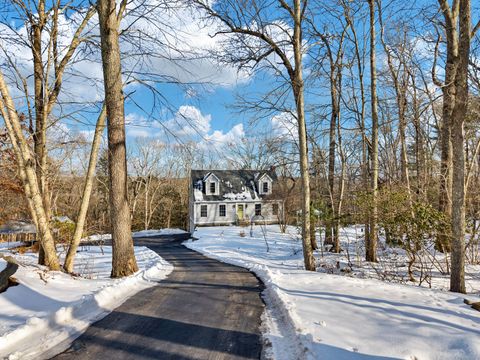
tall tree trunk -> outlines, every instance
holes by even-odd
[[[42,34],[45,24],[46,19],[45,8],[45,0],[40,0],[38,4],[38,20],[32,25],[32,52],[33,58],[34,80],[35,114],[34,150],[36,162],[36,175],[48,222],[51,217],[51,212],[49,208],[48,194],[46,192],[46,178],[47,164],[46,137],[47,121],[44,110],[45,106],[44,91],[44,74],[42,54]],[[43,247],[39,245],[39,250],[38,263],[44,265],[45,263],[45,256]]]
[[[468,66],[470,51],[471,23],[471,9],[470,0],[460,0],[459,38],[458,62],[455,80],[456,92],[455,104],[452,115],[452,123],[453,173],[452,196],[452,228],[451,267],[450,290],[455,292],[466,293],[465,280],[465,165],[464,132],[464,125],[468,110]]]
[[[377,197],[378,189],[378,171],[379,167],[378,160],[378,110],[376,85],[377,81],[376,64],[376,52],[375,48],[376,44],[375,15],[375,0],[369,0],[370,30],[370,55],[371,99],[372,125],[371,158],[371,186],[370,190],[372,203],[370,218],[368,241],[366,245],[366,261],[377,262],[376,252],[377,244],[377,233],[378,201]]]
[[[334,245],[334,240],[335,234],[331,232],[334,230],[335,204],[335,167],[336,145],[336,130],[338,114],[337,105],[337,91],[335,71],[336,71],[336,67],[333,61],[333,57],[329,48],[330,56],[330,76],[329,74],[330,81],[331,103],[331,113],[329,133],[329,144],[328,167],[328,177],[329,197],[328,206],[330,211],[330,215],[326,225],[325,244],[330,245]]]
[[[307,142],[306,124],[304,106],[304,86],[302,70],[302,31],[301,27],[302,21],[302,13],[301,0],[294,0],[294,31],[293,42],[295,65],[294,77],[292,81],[293,90],[295,98],[297,114],[300,155],[300,168],[302,183],[302,224],[303,250],[305,266],[306,270],[315,271],[315,262],[310,235],[310,189]]]
[[[87,173],[85,178],[81,201],[74,233],[72,241],[70,245],[65,259],[64,268],[66,272],[71,273],[73,272],[74,260],[84,229],[85,222],[90,200],[91,193],[93,188],[95,171],[96,167],[99,150],[101,142],[101,137],[105,127],[106,113],[106,108],[104,104],[97,120],[94,136],[91,149]]]
[[[119,38],[119,20],[121,16],[116,15],[116,0],[98,0],[97,7],[99,19],[105,94],[105,101],[107,113],[108,135],[108,157],[109,179],[110,211],[112,234],[112,270],[111,277],[116,278],[130,275],[138,270],[134,253],[133,240],[131,234],[131,220],[128,202],[125,125],[123,88],[120,57]]]
[[[420,109],[416,85],[415,74],[412,73],[411,75],[413,91],[412,98],[413,115],[413,119],[415,130],[415,150],[416,166],[417,188],[419,194],[425,201],[426,194],[425,190],[426,184],[426,161],[424,139],[420,113]]]
[[[369,188],[368,173],[369,175],[368,152],[368,148],[365,122],[366,114],[366,99],[364,79],[364,71],[360,46],[355,26],[348,7],[344,7],[345,16],[351,30],[353,37],[357,72],[360,89],[360,107],[358,124],[361,132],[362,145],[361,160],[361,168],[362,188],[366,193]],[[369,244],[369,215],[366,211],[362,216],[364,223],[364,228],[365,244]]]
[[[4,118],[7,129],[11,142],[18,147],[18,152],[21,156],[18,160],[18,165],[24,168],[25,179],[28,183],[26,194],[30,193],[31,201],[35,214],[34,219],[37,223],[38,237],[39,244],[43,248],[45,256],[45,265],[52,270],[59,270],[60,266],[56,252],[53,236],[50,231],[48,218],[45,210],[35,171],[35,160],[31,155],[31,151],[23,133],[22,127],[2,73],[0,71],[0,93],[2,97],[2,106],[7,110],[1,112],[7,114]]]
[[[446,42],[447,54],[445,70],[445,83],[440,85],[434,76],[434,81],[441,87],[443,95],[442,124],[440,137],[441,145],[441,161],[439,185],[439,191],[438,208],[447,218],[451,217],[452,211],[452,165],[452,137],[451,133],[452,129],[452,115],[456,99],[456,90],[455,81],[457,68],[458,46],[458,33],[457,29],[458,15],[458,2],[454,2],[455,7],[450,9],[447,0],[438,0],[440,4],[445,20]],[[437,237],[436,244],[437,249],[443,251],[450,251],[450,233],[447,232]]]

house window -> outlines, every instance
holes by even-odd
[[[201,214],[200,213],[201,217],[207,217],[207,205],[201,205],[201,212],[200,210]]]
[[[269,189],[268,182],[263,182],[263,193],[266,193],[264,194],[268,193]]]
[[[275,204],[272,204],[272,212],[274,216],[277,216],[278,215],[279,205],[277,203],[273,203]]]
[[[221,217],[225,217],[226,215],[226,205],[222,204],[220,205],[219,206],[219,216]]]
[[[255,204],[255,216],[257,216],[261,215],[261,204]]]
[[[210,194],[216,194],[216,184],[215,182],[211,182],[210,185]]]

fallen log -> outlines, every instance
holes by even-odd
[[[464,299],[464,303],[471,306],[474,309],[478,311],[480,311],[480,302],[474,302],[470,300],[466,299]]]
[[[15,281],[11,279],[11,277],[17,270],[19,266],[15,259],[9,256],[3,256],[0,258],[3,258],[6,262],[7,260],[7,265],[5,269],[4,270],[0,272],[0,293],[5,291],[8,287],[12,285],[12,283],[16,283]]]

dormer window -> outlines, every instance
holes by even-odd
[[[269,192],[269,186],[268,182],[264,181],[266,182],[263,182],[263,193],[265,193],[265,194]]]
[[[208,195],[219,195],[220,193],[219,188],[220,182],[219,178],[212,173],[210,173],[204,178],[205,186],[205,194]]]
[[[259,178],[258,181],[258,191],[260,195],[266,195],[271,194],[272,190],[272,179],[266,174],[265,174]]]

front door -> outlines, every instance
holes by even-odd
[[[244,214],[244,205],[242,204],[238,204],[237,207],[237,216],[239,220],[243,220]]]

